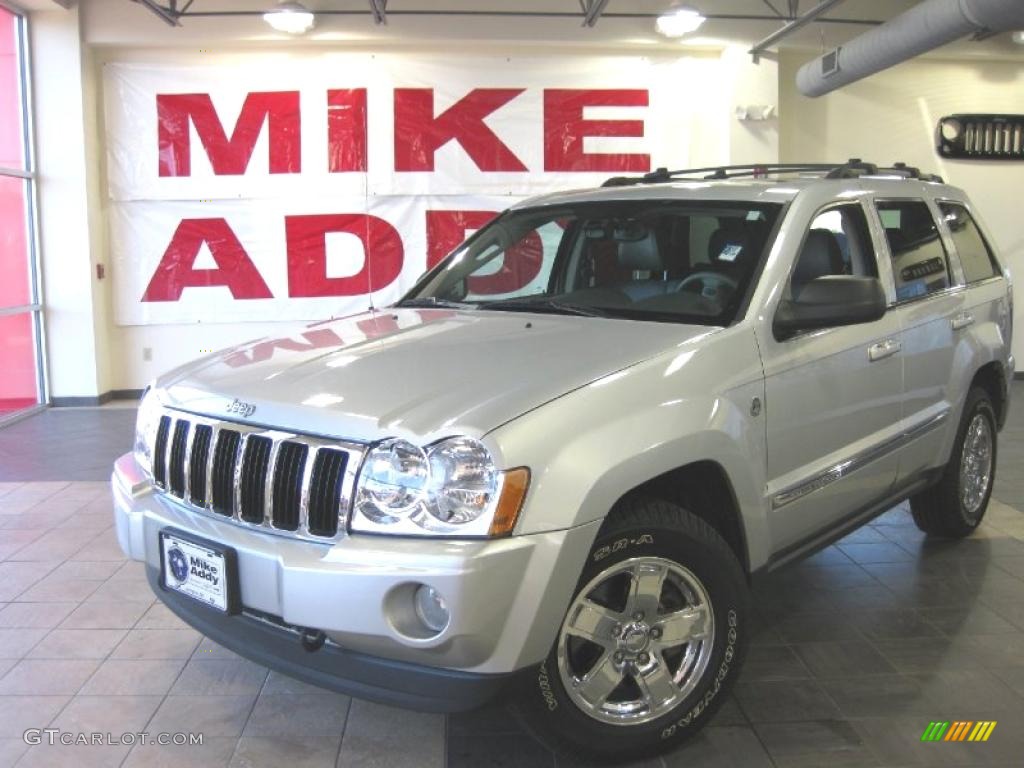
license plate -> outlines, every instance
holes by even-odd
[[[226,613],[235,612],[235,554],[234,550],[173,529],[160,532],[161,562],[161,583],[164,588],[182,594]]]

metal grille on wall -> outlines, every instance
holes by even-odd
[[[937,150],[941,156],[953,159],[1004,160],[1024,160],[1024,115],[1000,114],[955,114],[939,119],[937,131]]]

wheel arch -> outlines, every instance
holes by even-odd
[[[732,483],[724,467],[714,460],[699,460],[672,469],[647,480],[624,492],[613,505],[606,520],[611,518],[631,500],[639,497],[659,499],[682,507],[704,520],[721,536],[733,551],[748,578],[751,571],[747,537],[740,506]]]
[[[1005,423],[1008,411],[1008,398],[1007,379],[1004,367],[999,361],[992,361],[980,367],[975,373],[970,384],[970,388],[977,386],[985,390],[991,399],[996,416],[997,426],[1000,430]]]

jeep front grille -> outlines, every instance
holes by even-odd
[[[168,411],[160,418],[154,438],[153,475],[155,485],[188,506],[241,524],[284,535],[315,540],[333,540],[343,533],[363,448],[356,444],[233,423],[205,417]]]

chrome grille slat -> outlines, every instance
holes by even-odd
[[[263,525],[270,527],[273,523],[273,492],[276,468],[282,440],[271,440],[271,446],[266,468],[264,480],[262,487],[263,491]]]
[[[243,432],[240,436],[236,450],[233,466],[233,484],[234,492],[233,497],[232,518],[237,521],[243,520],[240,515],[241,507],[241,496],[242,464],[249,435]]]
[[[299,434],[165,409],[160,419],[154,446],[154,482],[163,492],[192,509],[238,525],[296,539],[328,543],[344,536],[356,475],[366,448],[362,444]],[[245,508],[256,500],[260,514],[253,514]],[[250,470],[256,470],[259,476],[253,477]]]

